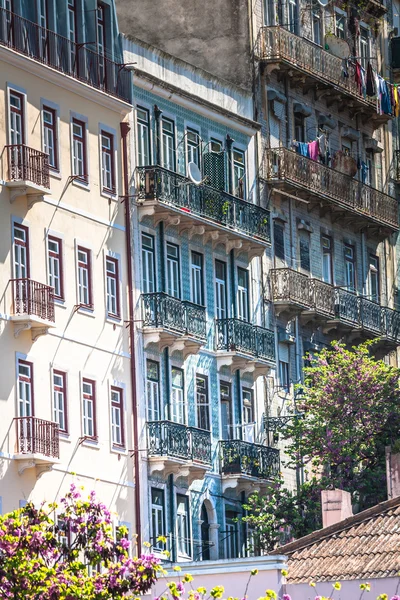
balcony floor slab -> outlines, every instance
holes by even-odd
[[[260,479],[242,474],[224,474],[221,476],[222,482],[222,492],[225,493],[228,489],[235,490],[236,494],[240,494],[241,492],[245,492],[247,497],[251,493],[257,492],[262,495],[266,493],[270,485],[269,481],[265,479]]]
[[[251,373],[255,379],[262,375],[266,375],[276,364],[272,361],[268,361],[237,351],[228,352],[222,351],[217,351],[217,368],[219,372],[222,367],[228,367],[232,373],[239,369],[243,373]]]
[[[168,347],[171,353],[178,351],[182,352],[185,358],[192,354],[197,354],[206,341],[198,339],[194,337],[186,335],[180,332],[171,331],[164,328],[143,327],[143,334],[145,349],[151,344],[155,344],[158,348],[160,352]]]
[[[27,199],[28,207],[30,208],[37,202],[42,201],[44,196],[50,194],[50,189],[44,187],[27,180],[18,180],[14,181],[10,181],[6,182],[6,186],[9,190],[9,196],[10,204],[20,198],[26,197]]]
[[[17,338],[23,331],[27,330],[31,331],[32,340],[35,341],[39,336],[47,334],[49,329],[56,327],[55,323],[39,317],[35,315],[23,314],[18,315],[12,315],[10,319],[14,324],[14,336]]]
[[[206,472],[210,469],[211,465],[205,465],[184,459],[167,456],[149,456],[148,458],[150,475],[157,473],[161,473],[165,479],[170,475],[174,475],[174,478],[182,477],[188,480],[189,485],[194,482],[192,481],[204,479]]]

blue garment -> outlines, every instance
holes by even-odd
[[[384,114],[391,114],[391,103],[389,89],[386,81],[382,77],[378,75],[379,85],[379,89],[381,104],[381,112]]]
[[[308,143],[300,142],[298,142],[298,145],[297,150],[300,155],[301,153],[301,155],[309,158],[309,150]]]
[[[367,175],[369,168],[367,164],[363,161],[361,163],[361,179],[363,184],[365,184],[367,179]]]

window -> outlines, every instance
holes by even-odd
[[[53,374],[53,418],[55,422],[59,424],[59,428],[61,432],[68,432],[67,421],[67,400],[66,377],[66,373],[54,369]]]
[[[209,150],[202,153],[203,172],[207,180],[207,184],[219,190],[225,190],[225,154],[222,143],[218,140],[212,138],[206,146],[205,150]]]
[[[62,300],[64,299],[63,272],[62,249],[62,240],[53,236],[48,236],[47,242],[48,256],[48,282],[50,286],[54,288],[54,294],[55,298]]]
[[[95,438],[97,437],[96,420],[96,411],[95,388],[95,382],[88,379],[83,379],[82,384],[83,408],[83,434],[88,437]]]
[[[99,76],[100,80],[100,84],[105,82],[106,78],[105,60],[104,60],[106,49],[106,39],[105,16],[105,6],[99,2],[97,9],[97,45],[99,58],[98,59]]]
[[[146,363],[147,395],[147,412],[149,421],[157,421],[161,419],[160,394],[160,374],[159,363],[148,359]]]
[[[200,169],[200,137],[198,132],[192,129],[188,128],[186,136],[187,144],[187,162],[194,162]]]
[[[52,169],[59,170],[57,146],[57,114],[55,110],[48,107],[44,106],[42,111],[43,125],[43,151],[49,155],[49,164]]]
[[[87,179],[86,166],[87,162],[86,151],[86,134],[85,123],[76,119],[72,119],[72,126],[73,148],[72,150],[73,170],[73,175],[77,177],[81,181],[87,183]]]
[[[338,38],[343,39],[345,39],[346,35],[345,34],[345,29],[346,15],[340,12],[336,11],[335,12],[335,34]]]
[[[82,247],[78,246],[77,250],[78,270],[78,294],[79,304],[89,308],[93,308],[92,293],[91,263],[91,258],[90,251]]]
[[[142,265],[143,273],[142,271],[143,283],[143,293],[153,293],[155,290],[155,264],[154,241],[154,237],[146,234],[142,234]]]
[[[138,166],[147,166],[151,164],[150,146],[150,118],[149,111],[141,107],[137,107],[137,144]]]
[[[191,280],[192,298],[192,302],[199,305],[204,305],[203,288],[203,255],[199,253],[192,251],[191,256]]]
[[[333,280],[332,272],[333,268],[332,261],[332,239],[327,236],[321,236],[322,258],[322,277],[323,281],[327,283],[332,284]]]
[[[167,293],[171,296],[178,298],[180,297],[180,273],[179,250],[179,246],[169,243],[168,242],[166,246],[167,266]]]
[[[197,427],[204,430],[210,430],[210,409],[209,405],[208,384],[208,378],[204,376],[198,375],[196,377],[196,394],[197,416]]]
[[[300,231],[299,236],[299,243],[300,261],[300,265],[301,269],[310,272],[310,238],[309,233],[304,231]]]
[[[189,519],[189,506],[188,497],[183,495],[177,494],[177,546],[179,555],[190,556],[191,552],[190,526]]]
[[[225,319],[227,316],[227,292],[226,269],[226,263],[218,260],[215,260],[215,282],[216,304],[216,315],[217,319]]]
[[[232,415],[232,403],[231,388],[231,384],[227,382],[221,382],[220,385],[221,418],[221,430],[223,440],[229,440],[233,438]]]
[[[369,30],[364,27],[360,27],[360,34],[359,38],[360,50],[360,57],[361,65],[366,71],[370,56],[369,43]]]
[[[274,220],[273,224],[274,240],[274,247],[275,257],[283,260],[285,259],[284,236],[284,228],[282,224]]]
[[[158,541],[158,537],[165,537],[165,508],[164,491],[157,488],[151,488],[151,543],[154,550],[162,551],[165,550],[163,542]]]
[[[288,20],[289,30],[293,33],[297,34],[298,28],[298,13],[297,0],[288,0]]]
[[[279,361],[279,373],[280,383],[281,387],[288,391],[289,391],[290,386],[289,367],[289,363],[284,361]]]
[[[316,10],[312,11],[312,24],[313,36],[313,40],[315,44],[321,45],[321,12],[318,10],[314,11]]]
[[[379,303],[380,299],[380,285],[379,258],[371,253],[369,256],[369,271],[368,275],[369,291],[369,298],[374,301]]]
[[[183,370],[172,366],[171,373],[171,384],[172,388],[171,401],[171,417],[172,421],[183,424],[185,423],[185,408],[184,385],[184,377]]]
[[[242,397],[243,431],[243,439],[250,443],[255,443],[255,423],[254,404],[253,391],[248,388],[242,388]]]
[[[76,49],[76,11],[75,0],[68,0],[68,4],[67,25],[68,29],[69,49],[69,68],[72,74],[77,72]]]
[[[106,294],[107,310],[108,316],[120,318],[120,305],[119,282],[119,266],[117,258],[106,257],[106,283],[107,289]]]
[[[34,413],[33,379],[33,364],[24,360],[18,359],[18,417],[31,417]]]
[[[233,181],[234,195],[240,198],[244,199],[246,195],[245,167],[245,153],[237,148],[233,148]]]
[[[238,276],[238,293],[237,291],[238,311],[237,309],[238,318],[245,321],[249,321],[249,275],[247,270],[239,267],[237,270]]]
[[[168,170],[175,171],[175,133],[174,122],[163,117],[161,123],[162,127],[162,142],[163,162],[162,166]]]
[[[367,151],[365,157],[366,155],[365,163],[361,165],[361,174],[362,182],[370,186],[374,187],[375,184],[374,161],[373,153]]]
[[[124,420],[123,390],[117,387],[111,387],[111,434],[113,446],[124,447],[125,443]]]
[[[30,274],[29,253],[29,231],[27,227],[14,223],[13,230],[14,274],[14,279],[21,279],[28,278]]]
[[[264,0],[264,25],[269,26],[275,26],[276,24],[275,19],[274,0]]]
[[[347,289],[351,291],[355,291],[356,287],[356,281],[355,258],[355,249],[353,245],[345,244],[344,247],[345,273],[345,285]]]
[[[238,521],[237,523],[238,513],[235,511],[225,509],[226,539],[226,558],[237,558],[238,556],[239,543],[238,542]]]
[[[24,95],[11,90],[9,97],[9,144],[14,145],[25,144],[25,126],[24,119],[25,121],[24,108]],[[17,155],[14,162],[18,164]]]
[[[296,112],[294,114],[294,139],[299,142],[304,142],[305,140],[305,118],[303,114]]]
[[[101,163],[102,189],[107,192],[114,194],[116,190],[115,181],[115,173],[114,150],[114,140],[112,135],[101,131]]]

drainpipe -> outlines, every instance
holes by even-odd
[[[130,210],[129,187],[128,158],[128,147],[127,140],[130,129],[129,123],[121,122],[120,125],[122,144],[123,176],[123,187],[125,202],[125,233],[126,243],[128,278],[128,315],[130,346],[130,367],[132,399],[133,433],[135,484],[134,490],[135,502],[135,525],[136,529],[138,553],[141,552],[142,544],[140,502],[140,487],[139,454],[138,415],[136,372],[135,340],[134,319],[133,277],[132,270],[133,263],[132,248],[133,244],[132,237],[132,227]]]
[[[174,476],[172,473],[168,478],[169,488],[169,492],[170,516],[171,538],[171,559],[173,563],[177,561],[177,541],[174,534],[175,523],[174,488]]]

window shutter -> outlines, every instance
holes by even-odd
[[[225,190],[225,157],[223,152],[208,152],[203,155],[203,160],[204,176],[208,176],[208,180],[207,184],[219,190]]]

